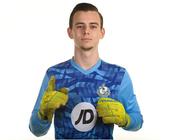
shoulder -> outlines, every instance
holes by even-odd
[[[62,62],[54,65],[48,68],[47,70],[47,74],[51,74],[50,75],[58,73],[64,73],[65,70],[70,67],[70,60],[68,60],[63,62]]]
[[[122,80],[123,79],[125,74],[126,74],[126,69],[123,67],[116,64],[108,63],[104,61],[103,62],[102,60],[101,65],[98,70],[99,70],[99,74],[100,72],[102,76],[111,81],[115,81],[113,82],[118,83],[120,84]]]
[[[125,68],[116,64],[109,63],[102,60],[101,66],[101,70],[102,69],[106,71],[107,69],[107,71],[116,72],[124,72],[127,70]]]

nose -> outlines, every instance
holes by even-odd
[[[90,28],[86,26],[85,28],[84,26],[84,34],[89,34],[90,32]]]

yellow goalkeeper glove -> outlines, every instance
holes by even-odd
[[[65,105],[67,103],[68,99],[68,90],[66,88],[62,88],[58,91],[55,91],[55,77],[53,76],[52,75],[49,81],[48,86],[46,90],[47,91],[45,91],[40,104],[40,108],[38,114],[39,118],[45,120],[47,120],[51,122],[52,120],[53,115],[56,109],[60,108],[60,107]]]
[[[97,109],[98,115],[100,117],[102,117],[103,122],[106,124],[116,124],[121,127],[125,127],[129,126],[130,122],[130,118],[128,114],[126,112],[123,105],[119,102],[114,100],[115,99],[109,98],[100,98],[98,101],[96,109]]]

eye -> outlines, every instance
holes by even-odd
[[[97,26],[95,25],[91,25],[90,28],[93,29],[97,29]]]
[[[76,25],[76,28],[81,29],[84,27],[82,25],[78,25],[77,27]]]

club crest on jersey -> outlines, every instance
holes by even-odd
[[[106,87],[104,83],[98,88],[97,94],[101,97],[108,97],[110,95],[110,91],[108,87]]]

